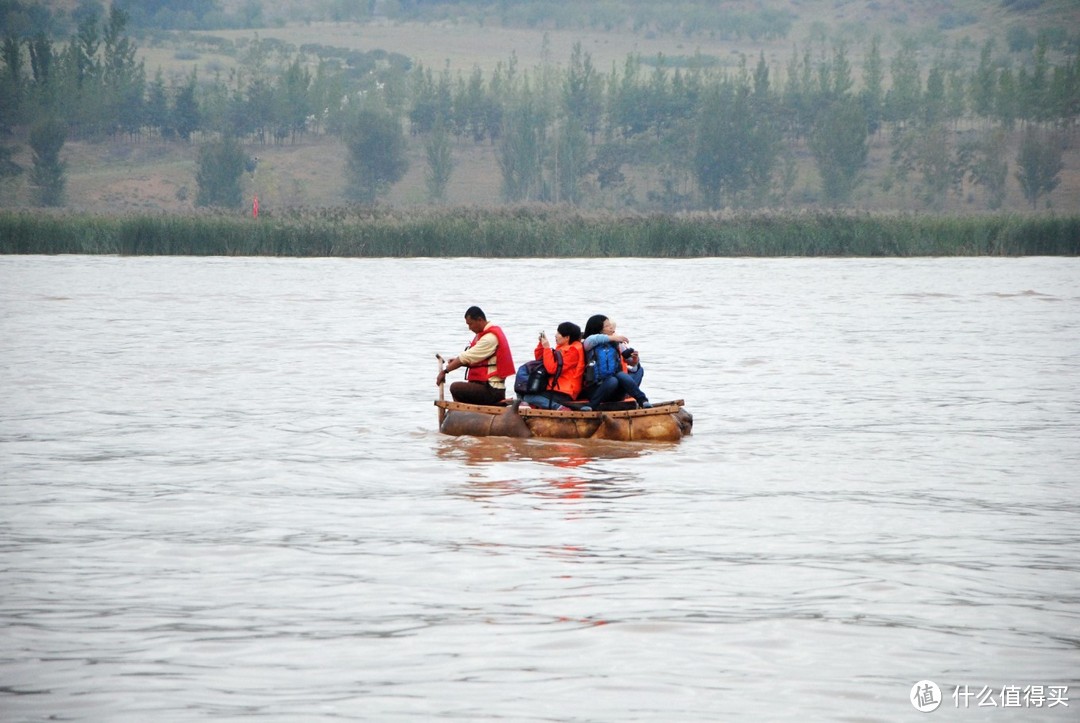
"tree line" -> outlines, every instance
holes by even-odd
[[[139,138],[150,136],[199,143],[199,204],[232,205],[239,197],[241,175],[254,161],[238,150],[240,143],[291,143],[309,135],[335,134],[349,151],[344,187],[354,201],[373,202],[404,175],[409,144],[423,143],[429,199],[441,202],[454,173],[454,142],[490,143],[496,146],[504,200],[619,207],[637,204],[663,210],[764,206],[792,200],[798,153],[809,153],[820,179],[820,201],[833,205],[847,205],[864,178],[871,136],[886,133],[891,151],[884,189],[909,195],[932,209],[966,186],[980,189],[987,207],[1001,207],[1009,171],[1008,135],[1019,128],[1024,135],[1012,171],[1033,207],[1057,186],[1065,147],[1080,111],[1080,51],[1054,52],[1043,38],[1017,61],[988,40],[970,68],[957,52],[939,51],[926,68],[914,43],[885,58],[877,37],[864,48],[857,68],[845,43],[795,49],[781,74],[760,56],[726,68],[707,57],[645,58],[635,55],[604,72],[578,44],[564,65],[521,69],[513,56],[489,73],[437,71],[390,53],[363,54],[315,45],[297,51],[277,41],[250,41],[235,70],[210,76],[166,80],[160,71],[150,80],[126,30],[129,18],[118,4],[105,17],[88,13],[65,43],[54,43],[41,31],[25,37],[10,31],[0,41],[0,132],[26,126],[35,164],[29,176],[42,204],[62,204],[64,169],[59,153],[66,139]],[[657,180],[647,199],[634,199],[629,176],[647,173]],[[0,153],[0,173],[15,174],[11,147]]]

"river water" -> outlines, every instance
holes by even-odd
[[[1080,708],[1080,258],[587,260],[130,258],[0,256],[0,550],[0,718],[6,721],[371,720],[653,721],[916,719],[912,686],[927,679],[940,688],[939,717],[1078,720]],[[462,312],[475,302],[507,330],[518,364],[530,356],[537,331],[603,311],[640,350],[651,400],[682,398],[695,417],[694,434],[679,444],[654,446],[450,438],[436,432],[435,351],[451,356],[469,340]]]

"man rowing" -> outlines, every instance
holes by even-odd
[[[465,323],[474,334],[474,338],[462,353],[450,359],[437,375],[436,387],[445,383],[446,373],[461,367],[467,367],[465,380],[450,384],[450,392],[454,401],[458,402],[483,405],[499,405],[503,403],[506,395],[505,379],[514,377],[516,370],[508,342],[501,328],[487,321],[485,313],[477,306],[470,306],[464,314]]]

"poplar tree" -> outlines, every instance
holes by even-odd
[[[512,202],[545,200],[548,196],[543,176],[544,163],[548,153],[547,116],[526,84],[508,114],[499,147],[498,160],[502,178],[502,193],[505,200]]]
[[[58,206],[63,203],[66,180],[64,175],[65,165],[60,159],[59,154],[66,140],[67,128],[64,122],[56,118],[47,118],[34,125],[30,132],[29,141],[32,151],[33,167],[30,174],[30,180],[35,189],[37,201],[44,206]]]
[[[1017,170],[1016,175],[1026,199],[1036,208],[1039,198],[1052,192],[1060,183],[1059,174],[1063,167],[1063,145],[1061,139],[1055,134],[1040,133],[1036,128],[1029,126],[1025,132],[1017,158]]]
[[[1016,80],[1010,67],[1005,67],[999,75],[997,88],[995,94],[995,115],[1002,126],[1009,130],[1013,129],[1020,111]]]
[[[488,99],[485,91],[482,70],[478,67],[474,67],[461,99],[455,102],[455,106],[461,105],[463,118],[463,131],[467,131],[475,142],[483,141],[487,132],[487,125],[486,120]]]
[[[143,63],[135,61],[137,47],[124,32],[128,21],[128,15],[121,9],[113,5],[104,28],[101,67],[101,89],[105,96],[104,118],[102,125],[131,134],[137,133],[144,120],[143,103],[145,87],[145,75]]]
[[[276,120],[275,137],[282,138],[288,134],[294,142],[299,135],[305,134],[308,116],[313,113],[309,93],[312,82],[311,72],[301,65],[301,60],[298,56],[280,76],[274,97],[277,104],[275,108],[274,116]]]
[[[444,200],[447,186],[453,169],[452,145],[450,136],[443,123],[440,119],[435,125],[430,136],[425,143],[425,150],[428,167],[428,171],[425,178],[429,201],[440,202]]]
[[[588,166],[588,137],[580,122],[575,119],[568,119],[556,129],[553,162],[553,176],[555,183],[556,194],[555,201],[576,204],[581,201],[582,195],[580,184]]]
[[[860,96],[869,131],[875,134],[880,125],[883,111],[884,87],[884,68],[880,50],[880,36],[874,36],[869,50],[863,62],[863,86]]]
[[[1005,157],[1007,148],[1007,134],[1003,129],[997,128],[982,134],[982,137],[962,143],[960,149],[961,162],[973,183],[985,189],[987,207],[996,210],[1002,206],[1006,197],[1006,182],[1008,174],[1008,162]]]
[[[153,81],[149,84],[145,106],[145,122],[152,132],[156,130],[162,138],[168,138],[172,133],[171,123],[168,105],[168,97],[162,72],[158,70]]]
[[[892,86],[886,95],[885,108],[887,120],[896,123],[904,123],[916,118],[920,103],[922,91],[921,77],[915,50],[911,44],[905,44],[891,61],[890,68]]]
[[[195,96],[196,84],[196,78],[195,71],[193,71],[186,84],[180,88],[174,100],[172,116],[172,126],[180,138],[185,141],[189,140],[194,132],[201,127],[200,110]]]
[[[925,93],[923,97],[922,110],[922,120],[929,125],[937,124],[944,119],[946,112],[946,97],[945,74],[942,66],[939,61],[933,65],[928,74]]]
[[[979,64],[975,72],[971,85],[971,90],[974,112],[984,118],[990,118],[994,113],[996,101],[997,79],[997,71],[992,62],[993,40],[987,40],[981,49]]]
[[[196,206],[210,206],[228,208],[239,208],[243,200],[241,182],[247,159],[237,139],[229,134],[221,139],[204,143],[199,149],[196,179],[198,188]]]
[[[721,86],[707,94],[700,109],[693,148],[693,171],[706,206],[716,208],[725,196],[734,206],[745,191],[752,188],[755,200],[762,198],[770,183],[772,171],[779,156],[779,136],[771,117],[755,115],[753,94],[745,83],[724,82]]]
[[[562,96],[563,107],[567,117],[571,119],[594,139],[600,127],[602,86],[599,76],[592,62],[590,54],[584,51],[579,41],[573,47],[570,62],[563,81]]]
[[[810,145],[822,180],[825,197],[832,203],[842,203],[847,201],[858,182],[859,174],[865,166],[869,151],[867,120],[862,104],[852,99],[835,101],[822,115],[811,136]]]

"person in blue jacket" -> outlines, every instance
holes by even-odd
[[[640,383],[644,372],[637,352],[629,347],[629,338],[616,334],[616,326],[614,321],[605,315],[597,314],[589,318],[584,329],[582,343],[586,353],[586,364],[593,355],[589,352],[604,344],[612,345],[619,355],[619,368],[615,373],[600,380],[590,387],[583,390],[582,396],[588,396],[590,408],[595,409],[602,403],[621,400],[627,397],[633,398],[642,409],[651,407],[647,397],[640,389]]]

